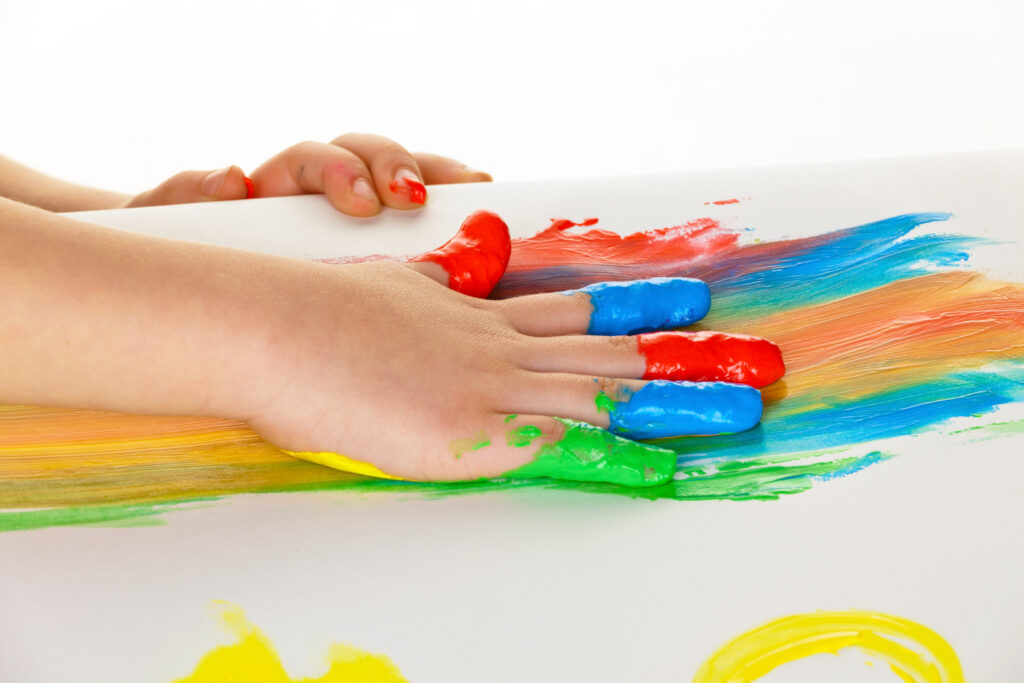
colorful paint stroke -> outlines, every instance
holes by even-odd
[[[97,412],[0,406],[0,508],[0,529],[11,530],[70,524],[158,524],[161,511],[241,493],[323,490],[352,491],[400,491],[433,497],[527,487],[549,487],[666,499],[770,499],[807,490],[816,482],[850,474],[894,456],[900,449],[898,437],[971,428],[959,437],[979,439],[1024,432],[1024,424],[987,425],[998,407],[1024,399],[1024,285],[995,281],[969,268],[969,254],[981,240],[929,231],[930,224],[950,219],[945,213],[916,213],[799,239],[742,244],[738,234],[707,218],[626,236],[597,228],[595,218],[578,223],[561,219],[531,238],[516,241],[497,296],[576,289],[598,282],[663,276],[700,278],[709,284],[714,304],[708,318],[690,329],[757,335],[779,344],[787,361],[787,377],[763,390],[765,410],[761,424],[749,431],[728,436],[663,439],[655,442],[678,453],[677,473],[669,483],[640,490],[595,483],[501,480],[441,485],[369,479],[291,458],[259,440],[240,423],[209,419],[132,417]]]
[[[236,639],[235,643],[215,648],[204,656],[191,674],[173,683],[223,683],[231,681],[245,681],[249,683],[406,683],[406,679],[388,657],[365,652],[351,646],[338,644],[332,645],[327,655],[327,671],[320,677],[295,679],[288,675],[271,641],[257,628],[248,621],[240,608],[219,602],[221,623]]]
[[[693,679],[694,683],[747,683],[758,679],[788,663],[814,655],[827,653],[836,654],[847,648],[855,648],[886,663],[901,680],[913,683],[963,683],[965,679],[957,655],[947,642],[935,632],[908,619],[873,612],[847,611],[843,612],[821,612],[791,616],[778,619],[742,635],[725,644],[702,665]]]

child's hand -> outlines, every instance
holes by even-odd
[[[431,154],[412,154],[395,142],[381,136],[350,133],[337,138],[329,144],[316,142],[302,142],[283,151],[264,163],[247,178],[240,167],[232,166],[213,171],[185,171],[174,176],[157,187],[129,199],[123,206],[131,207],[315,193],[323,193],[338,210],[353,216],[371,216],[378,213],[382,205],[398,209],[413,209],[424,205],[427,196],[425,185],[491,181],[491,175],[469,168],[455,160]]]
[[[784,369],[778,348],[763,339],[712,333],[659,332],[630,336],[637,332],[688,325],[705,315],[710,302],[706,285],[693,279],[665,278],[589,286],[576,292],[533,295],[500,301],[479,299],[442,288],[437,282],[484,297],[501,275],[509,255],[508,231],[497,216],[482,211],[467,219],[459,235],[443,247],[408,264],[372,263],[341,266],[306,283],[289,297],[288,315],[243,401],[249,405],[248,423],[269,441],[302,457],[341,468],[416,480],[459,480],[502,476],[559,478],[640,486],[664,483],[675,473],[676,453],[630,439],[736,432],[755,426],[762,412],[758,388],[779,379]]]

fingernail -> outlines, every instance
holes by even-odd
[[[694,323],[707,315],[711,305],[709,288],[703,281],[687,278],[656,277],[642,280],[597,283],[563,293],[569,295],[581,292],[588,294],[593,308],[587,334],[602,335],[625,335],[656,330],[676,328]]]
[[[393,192],[406,195],[411,202],[419,204],[424,204],[426,200],[426,189],[420,178],[410,169],[402,168],[395,172],[394,180],[389,185],[389,189]]]
[[[749,386],[722,382],[678,382],[654,380],[618,401],[599,391],[596,401],[599,410],[608,410],[610,423],[609,431],[626,437],[646,439],[695,435],[711,435],[740,432],[751,428],[757,424],[762,414],[761,392]]]
[[[213,171],[206,175],[201,185],[200,191],[203,196],[211,198],[216,198],[224,184],[231,167],[230,166],[217,170]]]
[[[375,192],[369,183],[365,178],[359,178],[353,183],[352,190],[354,195],[369,203],[376,204],[380,201],[379,200]]]
[[[534,461],[502,475],[515,478],[545,477],[562,480],[610,483],[635,487],[660,485],[670,481],[675,473],[677,457],[674,451],[625,439],[593,425],[556,417],[566,428],[559,442],[545,444],[536,452]]]

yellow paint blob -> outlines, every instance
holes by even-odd
[[[238,639],[237,643],[216,648],[203,657],[192,674],[173,683],[408,683],[387,656],[370,654],[347,645],[332,644],[328,654],[328,671],[318,678],[293,679],[287,674],[273,645],[266,636],[248,621],[240,608],[221,603],[221,618],[226,628]]]
[[[290,455],[338,470],[365,476],[395,480],[401,480],[401,478],[385,473],[371,464],[353,459],[337,453],[329,452],[303,452],[283,451]]]
[[[828,653],[835,654],[846,647],[854,647],[887,663],[895,674],[908,683],[963,683],[964,679],[960,663],[954,651],[944,639],[932,630],[906,619],[873,612],[849,611],[845,612],[821,612],[786,617],[773,621],[728,642],[710,657],[695,675],[694,683],[743,683],[758,679],[784,664],[816,654]]]

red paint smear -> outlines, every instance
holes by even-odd
[[[400,185],[398,181],[393,181],[389,184],[389,188],[392,192],[400,194],[406,194],[408,199],[412,202],[418,204],[424,204],[426,200],[426,188],[423,184],[413,179],[407,177],[403,177]]]
[[[580,223],[564,219],[552,219],[552,225],[530,238],[516,239],[513,243],[513,255],[508,271],[533,270],[538,268],[584,264],[649,264],[659,261],[669,261],[674,264],[702,257],[737,246],[738,238],[735,233],[722,230],[718,222],[710,218],[699,218],[680,225],[639,232],[623,236],[607,230],[593,229],[578,233],[567,231],[572,227],[594,225],[598,219],[590,218]]]
[[[734,198],[730,199],[718,200],[710,202],[706,202],[703,204],[707,205],[712,204],[722,206],[722,205],[737,204],[741,200]]]
[[[713,332],[657,332],[637,335],[638,352],[646,358],[647,367],[643,379],[660,379],[676,381],[719,381],[741,383],[757,388],[766,386],[780,379],[786,371],[780,348],[765,339],[744,335]]]
[[[449,274],[449,288],[473,297],[486,298],[505,271],[509,261],[511,250],[511,243],[507,226],[497,214],[481,210],[470,215],[462,224],[457,234],[438,249],[414,258],[409,262],[433,262],[442,266]]]
[[[247,176],[243,176],[243,180],[245,184],[246,188],[246,199],[252,199],[255,195],[254,184],[252,179]]]

